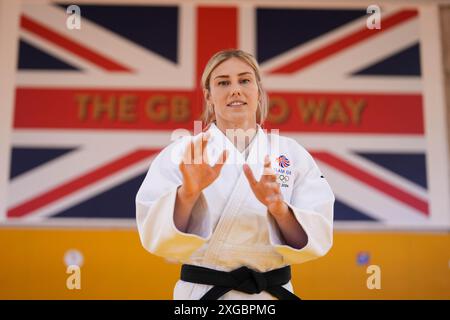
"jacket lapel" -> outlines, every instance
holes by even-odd
[[[235,166],[238,173],[238,177],[235,186],[226,202],[217,224],[212,232],[208,247],[205,253],[205,263],[212,266],[216,266],[224,241],[229,233],[235,219],[242,207],[242,204],[250,198],[253,198],[247,179],[241,167],[245,162],[243,155],[237,150],[231,142],[215,125],[211,125],[211,143],[213,148],[216,149],[218,154],[224,149],[228,149],[230,153],[224,168],[229,165]],[[259,180],[263,172],[264,164],[264,158],[267,152],[267,137],[263,130],[258,125],[258,131],[250,147],[249,154],[247,161],[256,179]],[[226,177],[222,177],[223,181],[227,184]]]

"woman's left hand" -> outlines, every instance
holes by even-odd
[[[270,165],[270,161],[269,156],[266,155],[264,162],[264,171],[262,176],[259,181],[256,180],[249,166],[246,164],[243,165],[243,169],[247,179],[253,192],[259,201],[265,205],[268,209],[271,214],[275,217],[279,217],[285,213],[289,212],[289,208],[284,201],[279,185],[276,181],[277,177],[274,172]]]

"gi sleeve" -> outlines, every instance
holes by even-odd
[[[299,174],[294,184],[292,196],[290,201],[285,203],[291,208],[293,213],[307,235],[307,243],[303,248],[299,249],[294,248],[286,244],[281,240],[280,231],[271,229],[270,234],[271,242],[275,247],[276,251],[280,253],[284,258],[287,264],[302,263],[325,255],[332,246],[333,240],[333,210],[335,198],[333,193],[328,183],[310,154],[302,148],[305,155],[307,165],[303,174]]]
[[[179,170],[179,166],[184,148],[187,144],[188,139],[180,139],[162,150],[160,154],[154,159],[138,192],[135,199],[136,205],[136,216],[137,226],[141,242],[145,249],[154,254],[165,258],[172,261],[178,261],[183,262],[188,260],[192,253],[202,246],[207,240],[208,236],[204,234],[197,228],[191,228],[191,232],[182,232],[175,227],[174,220],[174,213],[176,197],[178,188],[182,183],[182,176]],[[193,212],[204,212],[206,209],[203,193],[193,208]]]

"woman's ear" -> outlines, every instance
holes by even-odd
[[[210,98],[210,94],[209,90],[205,89],[203,89],[204,98],[207,103],[211,103]]]

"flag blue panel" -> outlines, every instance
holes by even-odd
[[[21,40],[19,44],[19,48],[18,69],[23,70],[27,69],[38,70],[81,70],[74,66],[55,57],[50,55],[30,44],[24,40]]]
[[[395,173],[427,189],[426,162],[425,154],[419,153],[406,153],[402,154],[394,153],[364,153],[358,152],[357,154]]]
[[[336,200],[334,206],[334,220],[339,221],[339,220],[354,221],[374,221],[376,220],[367,215],[346,204],[342,201],[338,200]]]
[[[19,175],[35,168],[41,165],[57,158],[70,152],[74,150],[74,148],[67,149],[45,148],[22,148],[16,147],[12,149],[11,156],[11,160],[10,179],[12,179]]]
[[[55,214],[56,217],[97,218],[135,218],[135,197],[137,192],[145,177],[145,174],[138,176],[110,189],[74,206]]]
[[[349,22],[350,22],[367,14],[364,10],[325,10],[303,9],[286,9],[260,8],[256,10],[257,20],[257,57],[259,62],[263,62],[273,57],[308,41],[312,40]]]
[[[92,5],[80,4],[81,16],[125,38],[126,39],[154,52],[175,63],[178,61],[178,6],[153,6],[131,5]],[[60,6],[65,9],[69,4]]]
[[[411,76],[421,76],[420,51],[420,44],[416,44],[409,47],[374,64],[361,70],[357,71],[354,75],[388,75]]]

